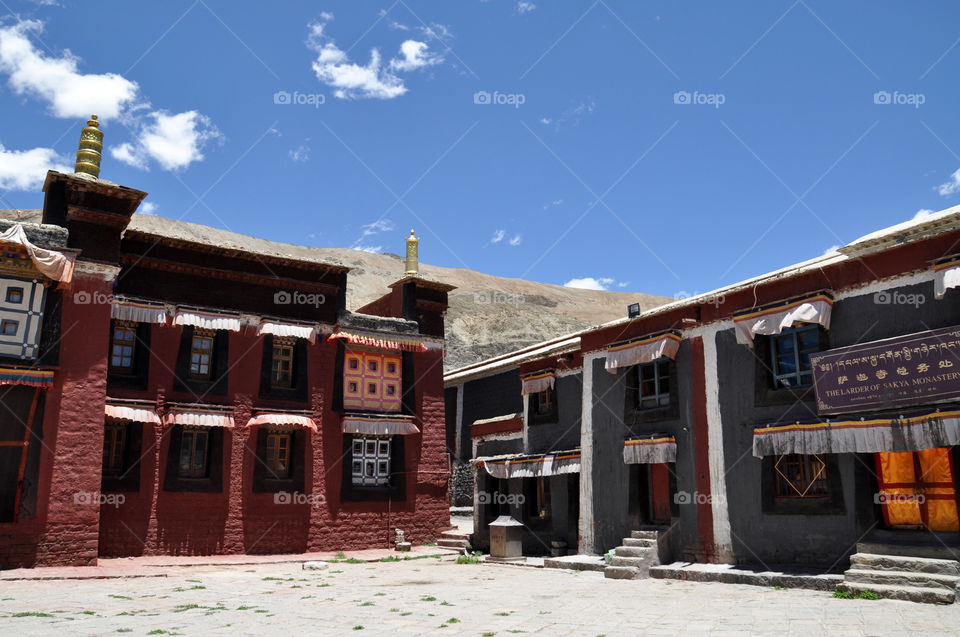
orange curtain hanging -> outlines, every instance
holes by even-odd
[[[883,495],[882,508],[886,525],[894,527],[925,527],[932,531],[960,531],[956,492],[954,485],[951,452],[949,448],[933,448],[914,452],[883,452],[876,454],[880,490]]]
[[[960,529],[950,450],[946,448],[934,448],[916,452],[920,473],[919,480],[923,489],[926,524],[932,531],[956,531]]]

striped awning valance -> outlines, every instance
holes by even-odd
[[[26,252],[34,267],[44,276],[59,283],[60,288],[66,287],[72,282],[75,264],[75,255],[42,248],[38,247],[29,241],[21,223],[17,223],[0,233],[0,244],[17,244],[21,250]]]
[[[555,374],[553,370],[543,370],[522,377],[522,396],[538,393],[545,390],[554,388],[555,384]]]
[[[242,323],[241,317],[237,315],[225,314],[199,310],[178,308],[174,314],[173,325],[191,326],[205,329],[216,330],[222,330],[234,332],[240,332]]]
[[[318,431],[317,427],[313,419],[306,415],[301,414],[275,413],[257,413],[248,421],[247,426],[268,426],[291,427],[300,427],[308,429],[314,432]]]
[[[342,339],[351,344],[361,345],[385,349],[414,352],[426,352],[428,348],[421,339],[414,337],[409,337],[394,335],[386,335],[374,333],[363,333],[355,331],[338,330],[327,337],[331,340]]]
[[[233,428],[235,424],[232,409],[224,409],[200,407],[172,407],[164,419],[165,425],[181,425],[192,426]]]
[[[753,347],[754,335],[776,335],[798,323],[813,323],[821,325],[825,329],[829,329],[833,302],[833,295],[827,292],[822,292],[815,295],[793,299],[755,310],[734,314],[733,320],[738,343]]]
[[[676,462],[676,442],[674,436],[660,435],[650,437],[624,440],[623,459],[626,464],[654,464]]]
[[[316,341],[318,330],[318,325],[310,325],[290,323],[268,320],[264,320],[257,326],[257,335],[268,334],[279,337],[289,337],[305,339],[312,343]]]
[[[618,368],[651,362],[662,357],[674,359],[682,339],[679,332],[671,332],[659,334],[612,345],[606,350],[605,369],[614,374]]]
[[[934,292],[936,300],[942,299],[948,289],[960,287],[960,255],[954,255],[954,256],[946,258],[935,264],[934,269]]]
[[[38,387],[45,389],[52,387],[54,380],[54,371],[38,369],[2,366],[0,369],[0,385],[20,385]]]
[[[410,435],[420,433],[420,429],[416,425],[412,417],[371,416],[349,415],[343,418],[343,433],[359,435],[381,435],[385,436],[400,435]]]
[[[105,406],[105,416],[111,419],[145,423],[150,424],[160,424],[161,422],[157,414],[154,406],[129,403],[107,402]]]
[[[932,448],[960,445],[960,411],[935,411],[908,417],[892,417],[855,420],[843,420],[803,424],[799,423],[767,426],[755,429],[753,439],[753,455],[757,457],[787,454],[862,453],[917,451]]]
[[[113,298],[111,305],[111,318],[117,320],[157,324],[165,324],[168,314],[166,306],[161,303],[121,298]]]
[[[517,478],[545,477],[578,473],[581,469],[581,452],[576,450],[532,455],[515,454],[502,456],[480,457],[475,460],[476,466],[485,470],[493,477],[502,479]]]

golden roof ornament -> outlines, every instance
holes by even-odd
[[[406,274],[411,275],[417,275],[419,270],[418,257],[418,250],[419,238],[414,236],[414,230],[410,230],[410,235],[406,240]]]
[[[88,121],[86,126],[82,129],[76,157],[75,173],[83,173],[98,177],[100,172],[100,166],[102,154],[102,142],[104,133],[99,128],[98,116],[94,114]]]

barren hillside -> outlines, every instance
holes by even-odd
[[[628,304],[637,302],[645,309],[667,302],[669,298],[649,295],[575,289],[519,279],[497,277],[466,269],[441,267],[421,264],[420,276],[457,287],[450,295],[450,307],[446,316],[447,346],[446,370],[450,370],[492,356],[624,316]],[[135,214],[129,226],[148,232],[263,254],[316,260],[344,265],[353,268],[348,277],[348,309],[357,309],[387,293],[389,284],[402,277],[404,261],[395,254],[378,254],[348,249],[317,248],[272,242],[215,228],[149,215]],[[0,210],[0,218],[39,224],[40,210]]]

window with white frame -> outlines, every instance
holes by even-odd
[[[14,278],[0,277],[0,355],[27,360],[32,360],[37,357],[46,291],[45,287],[38,281]]]
[[[388,486],[390,482],[391,460],[391,438],[387,436],[353,436],[352,441],[352,486]]]

